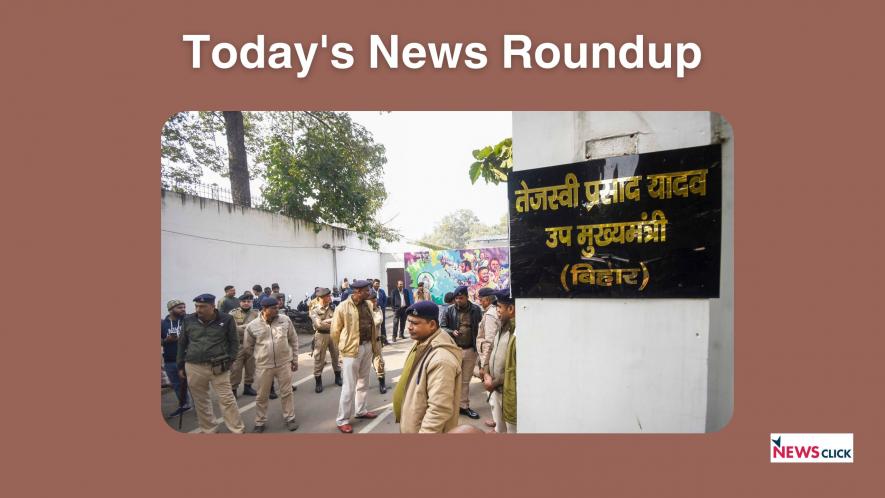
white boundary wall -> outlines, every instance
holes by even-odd
[[[515,112],[513,118],[514,169],[518,171],[586,160],[584,154],[586,141],[637,133],[635,140],[614,143],[608,155],[615,156],[630,152],[642,153],[703,145],[723,139],[723,215],[721,289],[719,299],[644,299],[624,300],[602,299],[517,299],[518,426],[520,432],[585,432],[610,433],[657,432],[700,432],[721,430],[731,417],[733,400],[733,147],[729,125],[710,112]]]
[[[225,285],[235,285],[238,295],[256,284],[269,287],[272,282],[279,283],[282,291],[296,302],[315,286],[334,286],[332,251],[321,247],[326,243],[335,246],[347,246],[344,251],[336,252],[338,279],[379,278],[383,289],[387,287],[385,265],[393,257],[373,249],[353,232],[325,226],[317,234],[311,224],[285,216],[184,194],[161,191],[161,285],[160,308],[163,317],[166,313],[165,303],[172,298],[185,300],[189,312],[193,311],[193,297],[206,292],[221,297]]]

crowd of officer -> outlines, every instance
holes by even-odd
[[[347,290],[333,310],[331,289],[317,287],[308,304],[308,312],[314,331],[312,350],[316,394],[323,391],[322,372],[329,357],[340,394],[335,426],[341,433],[353,433],[352,419],[375,419],[379,414],[368,410],[366,401],[370,377],[374,369],[382,394],[388,390],[382,347],[408,331],[413,343],[393,392],[393,412],[401,432],[466,432],[474,429],[458,426],[459,415],[478,420],[479,416],[469,405],[470,379],[476,376],[487,392],[493,418],[484,422],[491,432],[516,432],[516,400],[515,303],[508,290],[481,289],[478,303],[469,302],[467,285],[447,295],[442,308],[433,302],[428,291],[418,288],[414,294],[399,281],[389,300],[376,279],[346,283]],[[185,303],[177,299],[167,302],[168,315],[160,322],[165,373],[179,400],[179,407],[170,417],[195,408],[200,432],[211,433],[218,430],[210,396],[210,386],[215,393],[228,431],[240,434],[246,431],[236,401],[241,381],[243,385],[242,395],[256,397],[254,432],[264,432],[269,400],[280,398],[285,427],[296,431],[293,373],[298,369],[298,337],[291,319],[282,311],[286,300],[276,284],[267,289],[259,286],[237,298],[234,286],[227,286],[221,300],[208,293],[193,298],[195,312],[187,315]],[[391,339],[386,338],[384,310],[389,301],[395,313]]]

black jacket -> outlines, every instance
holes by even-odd
[[[459,330],[458,309],[456,305],[453,305],[448,308],[443,316],[443,320],[440,325],[446,332],[450,334],[455,341],[457,345],[463,349],[471,347],[475,350],[479,324],[482,318],[482,309],[477,305],[473,303],[469,303],[469,308],[471,331],[469,336],[462,335],[457,337],[453,336],[453,332]]]
[[[413,303],[413,297],[410,289],[404,287],[403,292],[403,296],[406,302],[402,303],[400,298],[398,289],[395,289],[389,294],[387,299],[393,308],[399,308],[411,306]]]
[[[230,360],[235,357],[239,349],[239,341],[234,317],[216,310],[216,317],[211,322],[204,324],[198,319],[196,313],[187,315],[184,319],[180,336],[178,341],[177,364],[179,368],[183,369],[186,362],[201,363],[226,355]]]

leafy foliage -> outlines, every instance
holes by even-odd
[[[471,164],[469,171],[470,180],[474,185],[481,176],[487,182],[496,185],[503,181],[506,182],[509,174],[512,170],[512,138],[506,138],[497,144],[488,146],[473,151],[473,156],[476,161]]]
[[[394,241],[400,234],[374,219],[387,196],[383,183],[383,167],[386,162],[384,145],[375,143],[370,132],[350,118],[346,112],[243,112],[245,141],[251,178],[262,175],[265,180],[263,208],[315,223],[322,223],[345,227],[364,235],[371,246],[378,249],[380,240]],[[222,112],[178,113],[167,122],[161,138],[161,166],[163,187],[187,191],[190,185],[198,182],[205,166],[228,177],[228,153]]]
[[[161,183],[164,188],[188,192],[196,184],[200,182],[203,168],[207,168],[220,174],[225,177],[229,177],[229,156],[225,134],[225,123],[221,110],[208,112],[183,112],[175,114],[165,123],[161,135]],[[261,128],[265,113],[257,112],[243,112],[245,142],[247,153],[251,159],[261,152],[264,138]],[[260,170],[260,166],[251,160],[250,178],[255,178]]]

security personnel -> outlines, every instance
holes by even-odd
[[[339,352],[337,347],[331,340],[330,333],[332,318],[334,311],[330,305],[332,298],[330,288],[317,288],[315,297],[320,301],[310,307],[309,315],[315,331],[313,342],[314,375],[316,384],[315,392],[320,394],[323,390],[322,379],[327,349],[331,356],[332,367],[334,372],[336,385],[342,386],[341,367],[339,361]]]
[[[490,357],[500,326],[500,322],[498,316],[496,302],[496,291],[488,287],[484,287],[478,291],[478,295],[483,314],[478,330],[477,344],[478,358],[477,365],[474,369],[474,375],[482,381],[484,378],[484,374],[489,372],[489,363]],[[487,427],[496,427],[497,424],[494,419],[483,421]]]
[[[405,433],[444,433],[453,430],[458,424],[458,409],[462,370],[461,365],[461,348],[456,345],[453,339],[439,328],[439,308],[433,301],[421,301],[410,306],[405,312],[410,337],[416,341],[406,358],[400,378],[393,395],[393,405],[396,422],[400,423],[400,432]]]
[[[338,430],[343,433],[352,433],[353,429],[349,419],[355,414],[358,419],[376,419],[377,414],[367,409],[367,388],[374,354],[380,354],[380,345],[373,315],[368,303],[370,282],[363,280],[355,280],[351,285],[353,292],[347,300],[341,302],[335,309],[331,326],[331,337],[343,358],[343,383],[336,422]]]
[[[236,288],[232,285],[228,285],[224,287],[225,296],[218,300],[216,307],[223,313],[229,313],[239,305],[239,301],[236,297]]]
[[[240,347],[231,369],[231,379],[232,391],[236,397],[240,382],[243,378],[243,371],[245,368],[245,379],[243,395],[254,396],[258,393],[252,387],[255,371],[255,362],[254,357],[247,355],[243,349],[244,337],[244,333],[246,326],[250,322],[259,316],[259,311],[252,309],[253,296],[245,294],[239,297],[239,306],[231,311],[231,315],[235,321],[237,326],[237,331]]]
[[[377,348],[377,352],[373,356],[373,365],[376,372],[379,385],[379,392],[384,395],[387,391],[385,375],[385,365],[382,354],[382,351],[384,343],[382,339],[384,336],[379,333],[379,339],[380,343]],[[370,289],[369,303],[372,310],[374,323],[379,330],[383,322],[383,311],[378,302],[378,295],[375,289]]]
[[[223,412],[223,419],[229,431],[233,433],[244,433],[244,426],[231,388],[229,367],[238,352],[239,346],[235,322],[231,316],[220,312],[215,307],[215,295],[203,294],[194,298],[196,312],[185,317],[178,346],[177,361],[180,378],[187,378],[191,395],[196,407],[200,431],[211,434],[217,429],[209,393],[210,384],[216,393]]]
[[[491,393],[491,398],[495,420],[500,423],[503,418],[503,424],[496,427],[496,432],[517,433],[516,345],[515,324],[516,309],[514,300],[510,295],[510,289],[503,289],[496,294],[498,303],[497,310],[502,326],[492,354],[491,365],[492,374],[485,374],[483,382],[485,389]],[[503,359],[503,368],[499,365]]]
[[[248,355],[256,357],[256,376],[258,380],[258,394],[256,398],[256,412],[254,432],[260,433],[265,431],[269,395],[275,379],[280,387],[280,399],[286,427],[291,432],[299,427],[295,420],[294,399],[292,384],[292,373],[298,369],[297,357],[298,345],[297,336],[294,326],[288,316],[279,313],[278,299],[266,296],[262,301],[261,316],[246,326],[244,349]]]
[[[478,419],[480,415],[469,407],[469,384],[472,377],[477,357],[476,346],[479,324],[482,318],[482,309],[468,300],[468,286],[460,286],[453,292],[455,300],[454,304],[445,313],[441,327],[452,336],[455,342],[462,350],[462,365],[460,407],[460,413],[472,419]]]

